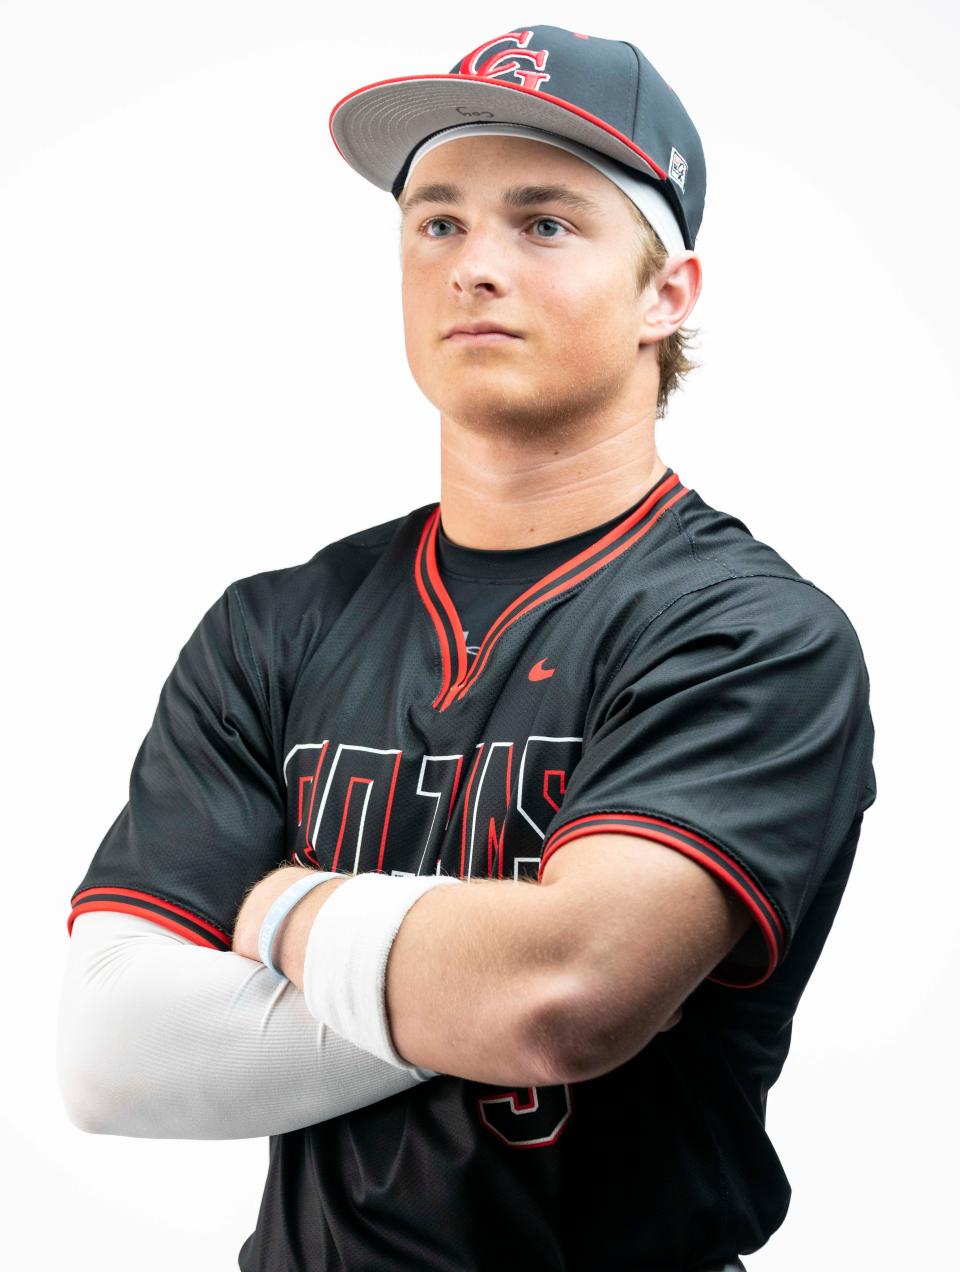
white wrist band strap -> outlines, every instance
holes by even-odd
[[[431,887],[462,882],[457,877],[444,875],[406,876],[369,872],[352,877],[332,893],[312,923],[305,954],[303,991],[308,1012],[344,1038],[369,1053],[424,1079],[437,1075],[436,1071],[409,1065],[395,1049],[389,1029],[385,995],[386,967],[392,943],[408,909]]]

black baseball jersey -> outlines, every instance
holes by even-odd
[[[315,1126],[271,1137],[267,1181],[256,1228],[238,1253],[241,1272],[304,1272],[523,1269],[527,1272],[682,1272],[758,1249],[784,1220],[792,1190],[765,1130],[766,1097],[787,1056],[793,1013],[825,943],[851,870],[864,812],[876,799],[868,674],[856,632],[842,608],[731,515],[711,507],[670,468],[637,503],[601,527],[532,549],[490,553],[449,542],[436,503],[329,544],[302,565],[259,573],[228,585],[180,651],[132,770],[128,802],[104,838],[72,899],[72,916],[103,907],[145,915],[203,945],[227,951],[245,889],[284,860],[331,870],[538,879],[549,856],[579,836],[611,831],[650,838],[694,860],[740,898],[754,920],[743,939],[686,1000],[681,1020],[619,1068],[590,1081],[512,1090],[442,1074],[409,1090]]]

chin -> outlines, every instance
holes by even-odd
[[[489,417],[491,421],[528,410],[531,400],[538,396],[527,386],[501,382],[488,376],[466,374],[459,377],[455,386],[443,385],[435,396],[443,413],[457,419],[468,417],[478,420]]]

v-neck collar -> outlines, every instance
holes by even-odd
[[[439,691],[432,703],[434,709],[445,711],[455,701],[463,698],[484,671],[493,650],[506,630],[521,617],[583,581],[643,538],[665,511],[689,491],[669,467],[642,502],[594,541],[554,568],[527,588],[502,611],[489,628],[472,659],[468,656],[460,617],[439,573],[436,545],[440,521],[440,503],[433,505],[424,522],[414,559],[414,578],[418,593],[432,621],[440,649],[442,673]]]
[[[449,582],[450,578],[480,582],[492,582],[505,586],[516,584],[517,590],[536,581],[546,572],[592,544],[636,508],[648,494],[648,490],[628,508],[598,525],[560,539],[517,549],[484,549],[463,546],[449,539],[445,532],[442,508],[436,536],[437,563],[442,578]]]

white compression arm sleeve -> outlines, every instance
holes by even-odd
[[[270,1136],[318,1123],[415,1087],[424,1080],[349,1043],[309,1013],[300,988],[277,977],[262,964],[235,953],[205,948],[145,918],[109,911],[78,915],[74,922],[59,1008],[57,1042],[57,1076],[68,1117],[80,1129],[94,1133],[149,1138],[224,1139]]]

